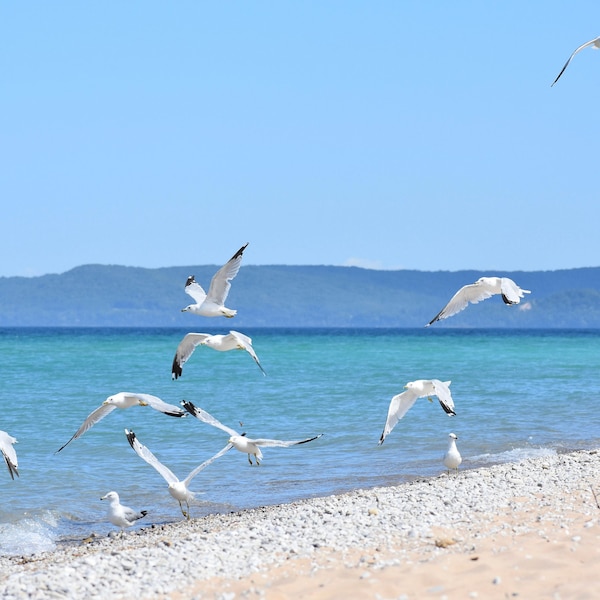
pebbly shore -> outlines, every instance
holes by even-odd
[[[317,569],[326,564],[328,553],[369,553],[370,567],[377,568],[402,563],[408,555],[475,551],[478,538],[510,530],[511,534],[534,531],[542,537],[548,524],[566,527],[573,514],[589,520],[590,527],[598,524],[600,508],[596,494],[600,494],[600,451],[586,450],[440,475],[395,486],[358,490],[343,494],[226,514],[215,515],[103,537],[93,537],[48,553],[19,557],[0,557],[0,595],[4,600],[62,598],[169,598],[187,589],[201,589],[201,581],[213,578],[234,580],[302,559],[309,559]],[[524,520],[518,518],[525,513],[532,517]]]

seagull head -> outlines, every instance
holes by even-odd
[[[454,440],[458,439],[458,436],[453,433],[450,433],[449,436],[450,439],[454,439]]]
[[[111,491],[104,496],[100,498],[102,500],[119,501],[119,498],[118,493],[114,491]]]

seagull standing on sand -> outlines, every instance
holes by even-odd
[[[107,398],[100,407],[93,411],[85,420],[77,431],[56,453],[60,452],[64,448],[72,441],[82,435],[87,431],[95,424],[117,408],[124,409],[134,406],[149,406],[158,411],[173,417],[184,417],[187,413],[177,406],[166,403],[159,398],[150,394],[140,393],[120,392]]]
[[[264,375],[266,375],[252,346],[252,339],[244,334],[232,330],[226,335],[219,334],[215,335],[204,333],[189,333],[182,339],[177,348],[172,367],[172,378],[176,379],[182,375],[182,369],[184,364],[191,356],[198,345],[205,346],[221,352],[233,350],[244,350],[250,354]]]
[[[130,444],[133,449],[138,455],[141,458],[154,468],[168,483],[168,491],[172,497],[178,500],[183,516],[189,519],[189,503],[194,497],[194,493],[190,491],[188,487],[194,477],[218,458],[230,450],[234,446],[230,443],[212,457],[198,466],[182,481],[177,478],[172,471],[157,460],[150,450],[139,442],[133,431],[125,429],[125,433]],[[186,504],[187,510],[184,510],[182,502]]]
[[[121,504],[118,493],[114,491],[111,491],[99,499],[104,500],[109,500],[108,515],[108,520],[114,525],[121,528],[121,531],[128,527],[132,526],[138,520],[144,517],[148,514],[148,511],[144,510],[138,512],[128,507]]]
[[[5,432],[0,430],[0,451],[5,461],[9,471],[10,476],[14,481],[14,475],[19,476],[18,469],[18,461],[15,449],[14,450],[13,444],[17,443],[17,439]]]
[[[192,403],[185,400],[181,403],[187,411],[195,417],[204,422],[220,429],[229,434],[229,442],[236,450],[247,454],[250,465],[253,465],[251,456],[255,456],[256,466],[260,465],[260,461],[263,457],[260,447],[289,447],[295,445],[303,444],[319,438],[322,434],[306,439],[294,441],[286,441],[260,438],[254,439],[246,437],[245,433],[241,434],[219,422],[216,418]]]
[[[379,446],[383,443],[386,437],[393,429],[397,423],[407,412],[413,405],[418,398],[427,397],[429,401],[432,401],[432,396],[437,396],[440,404],[444,411],[450,416],[455,416],[454,404],[449,387],[451,383],[450,381],[443,382],[434,378],[433,380],[418,380],[405,384],[405,391],[397,395],[392,398],[389,406],[387,418],[384,429],[380,437]]]
[[[465,309],[469,303],[475,304],[500,293],[505,304],[511,305],[520,303],[521,298],[527,293],[531,293],[530,291],[519,288],[514,281],[506,277],[480,277],[475,283],[463,286],[451,299],[448,303],[426,326],[430,326],[435,322],[452,316]]]
[[[443,464],[447,467],[448,473],[452,470],[456,470],[458,473],[458,468],[462,461],[462,458],[456,444],[456,440],[459,438],[453,433],[450,433],[448,437],[449,439],[448,448],[443,460]]]
[[[558,75],[554,81],[551,85],[551,87],[556,83],[566,69],[569,64],[575,55],[584,49],[590,46],[594,49],[600,49],[600,37],[591,40],[583,44],[574,50],[563,67]]]
[[[204,290],[195,280],[193,275],[189,276],[186,282],[184,290],[189,295],[195,300],[195,304],[191,304],[181,310],[186,312],[207,317],[216,317],[223,316],[229,318],[236,316],[237,311],[225,307],[224,304],[231,287],[231,281],[237,274],[240,269],[243,253],[248,244],[246,242],[223,267],[221,267],[213,277],[207,294]]]

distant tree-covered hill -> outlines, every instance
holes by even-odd
[[[84,265],[64,273],[33,277],[0,277],[0,326],[178,326],[193,330],[256,327],[422,327],[438,312],[458,289],[484,275],[503,275],[514,279],[519,286],[532,291],[519,306],[505,306],[498,296],[469,307],[461,313],[432,327],[455,327],[600,328],[600,267],[538,272],[485,273],[476,271],[428,272],[407,270],[381,271],[349,267],[315,266],[243,266],[233,283],[226,305],[239,311],[234,319],[208,319],[181,312],[182,308],[193,301],[184,291],[185,279],[192,273],[206,289],[218,266],[191,266],[151,269],[105,265]]]

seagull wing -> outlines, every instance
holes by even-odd
[[[176,379],[182,375],[182,370],[183,366],[191,356],[198,345],[211,335],[204,333],[187,333],[179,344],[176,351],[172,366],[172,379]]]
[[[503,300],[506,304],[518,304],[525,293],[532,293],[528,290],[522,290],[514,281],[509,278],[503,277],[501,280],[501,292]]]
[[[13,444],[18,442],[15,438],[3,431],[0,431],[0,451],[5,461],[12,479],[14,480],[14,475],[19,476],[18,469],[18,461],[15,449],[14,450]]]
[[[78,438],[90,429],[94,425],[115,409],[118,408],[114,405],[104,404],[88,415],[88,416],[76,432],[62,447],[58,449],[55,453],[59,452],[63,449],[72,441]]]
[[[194,299],[198,304],[202,304],[206,298],[206,293],[199,283],[197,283],[193,275],[188,277],[185,284],[184,291]]]
[[[266,373],[262,367],[258,358],[252,346],[252,342],[251,338],[239,332],[231,330],[229,335],[235,340],[239,349],[242,349],[249,353],[256,363],[264,375],[266,375]]]
[[[131,446],[138,456],[150,465],[155,468],[158,473],[166,480],[168,484],[177,483],[178,479],[169,468],[160,463],[158,460],[149,449],[139,442],[133,431],[125,429],[125,433]]]
[[[248,441],[258,446],[265,447],[289,447],[294,445],[303,444],[314,440],[319,438],[324,434],[319,434],[319,435],[309,438],[301,440],[291,441],[287,441],[271,439],[265,439],[261,438],[257,439],[248,439]]]
[[[121,505],[123,511],[123,515],[126,520],[132,523],[144,517],[147,513],[147,511],[136,511],[128,507]]]
[[[233,448],[233,444],[229,443],[223,449],[206,461],[194,469],[186,478],[184,482],[187,487],[194,477],[201,471],[207,467],[213,462],[220,457]]]
[[[196,406],[191,402],[184,400],[181,403],[185,410],[198,419],[206,423],[223,430],[231,436],[235,436],[240,435],[236,431],[224,425],[210,414],[202,409]]]
[[[568,66],[575,55],[582,50],[589,46],[593,46],[594,45],[598,46],[598,42],[600,41],[600,36],[583,44],[576,49],[571,55],[568,59],[558,75],[554,81],[551,85],[551,87],[556,83]]]
[[[131,394],[135,397],[152,408],[170,416],[177,417],[183,417],[187,414],[181,408],[175,405],[169,404],[160,399],[161,398],[149,394],[142,393],[138,394]]]
[[[407,412],[413,405],[418,398],[418,394],[412,390],[408,389],[403,392],[393,397],[390,402],[387,418],[383,431],[380,437],[379,444],[383,443],[387,435],[391,432],[398,422]]]
[[[454,412],[454,404],[449,387],[451,381],[444,382],[434,379],[432,382],[434,388],[434,392],[438,399],[440,404],[443,409],[449,416],[453,416],[457,413]]]
[[[427,325],[428,326],[435,322],[452,316],[465,309],[470,302],[474,304],[491,297],[494,293],[492,288],[487,284],[483,282],[477,282],[462,287],[451,299],[448,303]]]
[[[236,276],[240,269],[243,253],[248,244],[243,245],[227,263],[216,272],[211,281],[207,296],[208,300],[220,306],[224,304],[231,286],[231,280]]]

